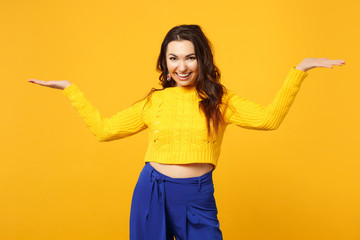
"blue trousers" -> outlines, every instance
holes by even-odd
[[[217,216],[218,212],[214,196],[214,187],[211,171],[199,177],[183,178],[172,178],[161,173],[156,170],[147,162],[141,172],[133,193],[130,216],[130,240],[173,240],[175,235],[176,240],[197,240],[201,239],[212,240],[223,240]]]

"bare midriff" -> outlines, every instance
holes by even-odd
[[[202,163],[180,164],[163,164],[155,162],[150,162],[150,165],[159,172],[167,176],[174,178],[183,178],[198,177],[203,175],[213,170],[214,169],[214,165],[210,163]]]

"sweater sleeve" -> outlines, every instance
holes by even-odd
[[[63,94],[69,98],[73,106],[76,110],[87,126],[99,142],[103,142],[110,141],[130,136],[143,130],[147,128],[147,125],[143,122],[142,115],[143,108],[146,102],[147,98],[138,102],[134,104],[128,108],[121,111],[111,117],[106,118],[102,117],[98,110],[86,99],[84,95],[75,84],[71,84],[63,90],[62,89]]]
[[[227,103],[228,105],[225,112],[225,122],[228,124],[234,124],[244,128],[264,130],[274,130],[278,128],[284,119],[290,108],[298,92],[303,81],[308,74],[306,72],[297,69],[293,66],[287,76],[283,85],[271,103],[266,106],[247,100],[237,95],[229,89],[227,96],[228,98]]]

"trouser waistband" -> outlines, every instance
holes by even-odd
[[[191,185],[198,184],[198,190],[200,190],[201,185],[213,184],[213,180],[212,175],[213,171],[211,171],[202,175],[198,177],[182,178],[173,178],[165,175],[161,173],[151,166],[149,162],[146,162],[145,165],[144,169],[150,173],[150,180],[155,180],[158,182],[163,182],[163,181],[188,185]]]

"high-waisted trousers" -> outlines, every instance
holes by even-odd
[[[211,171],[199,177],[183,178],[172,178],[161,173],[155,169],[147,162],[141,172],[133,193],[130,216],[130,240],[173,240],[175,235],[176,240],[197,240],[201,239],[212,240],[222,240],[222,233],[219,227],[218,213],[214,195],[214,185]]]

